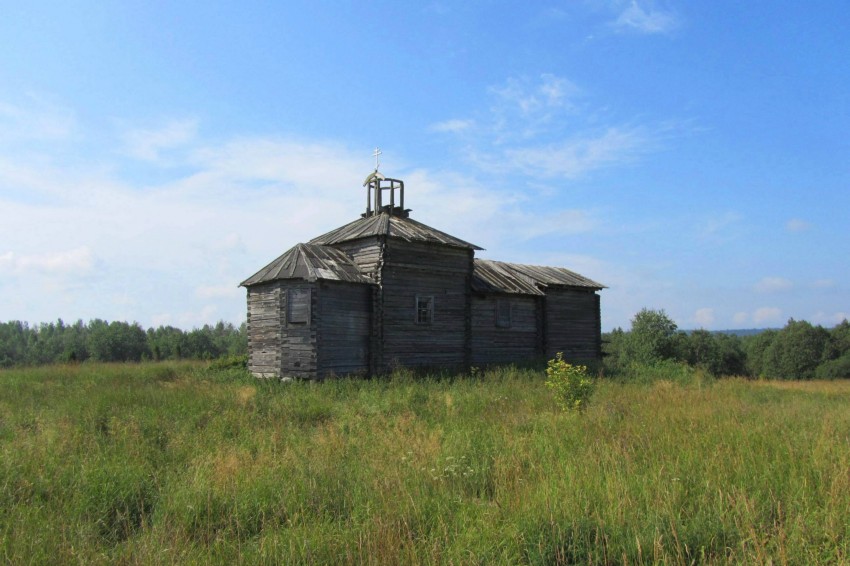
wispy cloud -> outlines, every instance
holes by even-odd
[[[640,2],[633,0],[621,11],[613,24],[616,29],[632,31],[644,34],[661,34],[668,33],[679,27],[680,19],[673,11],[655,7],[648,2]]]
[[[568,79],[549,73],[544,73],[536,77],[510,77],[502,84],[489,87],[488,92],[490,97],[489,116],[485,123],[489,129],[487,134],[494,143],[500,144],[521,142],[543,135],[558,134],[568,122],[565,117],[574,113],[577,109],[576,100],[580,94],[580,89]]]
[[[240,136],[213,143],[194,134],[198,124],[179,120],[184,126],[136,135],[138,157],[169,159],[174,165],[158,185],[121,175],[127,154],[111,153],[93,171],[78,163],[44,166],[43,155],[16,161],[14,169],[0,170],[0,242],[22,244],[0,250],[0,273],[16,275],[0,279],[0,310],[10,317],[33,321],[92,316],[136,319],[144,324],[213,322],[213,315],[237,322],[244,318],[244,290],[236,287],[238,283],[297,242],[304,241],[356,218],[364,207],[364,159],[339,143],[271,136]],[[407,183],[406,201],[417,219],[497,252],[508,244],[548,234],[573,234],[596,229],[592,213],[577,209],[530,212],[538,203],[521,193],[490,186],[460,172],[418,169],[397,172]],[[54,274],[61,274],[66,289],[89,288],[91,293],[65,293],[61,313],[55,304],[37,300]],[[11,200],[6,188],[23,180],[41,194],[39,201]],[[59,241],[66,242],[66,248],[47,253]]]
[[[65,140],[71,136],[76,126],[76,119],[73,111],[51,102],[40,96],[31,95],[26,98],[24,103],[15,104],[8,102],[0,101],[0,142],[51,141]]]
[[[772,324],[781,322],[782,313],[781,309],[774,307],[762,307],[753,312],[752,320],[757,324]]]
[[[455,133],[460,133],[468,130],[474,127],[474,120],[468,119],[452,119],[432,124],[429,128],[429,130],[434,132]]]
[[[662,142],[677,126],[673,124],[612,123],[607,125],[600,118],[600,113],[590,108],[590,102],[578,86],[566,78],[544,72],[536,77],[512,77],[487,89],[491,104],[486,109],[469,118],[455,118],[434,124],[428,129],[433,132],[456,134],[464,145],[464,154],[468,161],[484,172],[505,174],[516,173],[539,179],[574,179],[594,171],[630,163],[662,146]]]
[[[755,284],[754,290],[760,293],[770,293],[781,292],[791,290],[794,286],[792,281],[782,277],[765,277]]]
[[[786,231],[793,233],[797,233],[804,232],[810,229],[811,227],[810,223],[798,218],[792,218],[786,222],[785,227]]]
[[[652,143],[650,137],[640,128],[623,129],[619,128],[610,128],[599,134],[572,138],[554,144],[508,149],[489,167],[515,169],[534,177],[558,177],[572,179],[594,170],[632,161],[638,156],[650,150]]]
[[[747,323],[750,319],[749,313],[745,311],[738,311],[733,316],[733,321],[735,324],[742,325]]]
[[[11,251],[0,254],[0,271],[6,271],[17,274],[27,274],[35,272],[48,274],[71,273],[84,274],[92,268],[94,261],[94,257],[89,247],[79,247],[73,249],[42,254],[19,255]]]
[[[832,288],[836,286],[836,282],[832,279],[827,278],[825,279],[819,279],[812,282],[811,286],[816,289],[827,289]]]
[[[738,211],[727,211],[722,213],[712,215],[705,219],[697,229],[697,237],[705,242],[724,243],[735,240],[737,236],[739,226],[744,217]]]
[[[715,321],[715,316],[714,309],[710,308],[700,308],[694,313],[693,320],[696,324],[703,328],[712,326]]]
[[[162,152],[180,147],[184,147],[195,138],[198,126],[197,120],[193,119],[174,120],[159,128],[130,130],[124,134],[127,154],[137,159],[152,162],[160,161]]]
[[[732,319],[735,324],[741,326],[753,324],[757,326],[772,325],[777,325],[782,322],[782,310],[777,307],[761,307],[751,313],[746,311],[741,311],[734,314]]]
[[[576,85],[567,79],[550,73],[545,73],[533,80],[526,77],[521,78],[511,77],[502,85],[490,87],[490,91],[495,97],[495,110],[499,112],[506,111],[516,111],[521,115],[527,117],[545,112],[552,109],[572,106],[572,99],[581,92]]]
[[[202,299],[225,298],[233,298],[241,296],[245,292],[240,290],[235,282],[230,282],[218,285],[202,285],[196,288],[196,295]]]
[[[850,320],[850,313],[843,311],[831,313],[827,313],[823,311],[819,311],[811,317],[811,322],[815,324],[819,324],[827,327],[831,327],[841,323],[846,320]]]

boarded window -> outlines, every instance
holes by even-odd
[[[423,296],[417,295],[416,300],[416,316],[415,320],[417,324],[430,324],[433,320],[433,312],[434,300],[433,296]]]
[[[309,324],[310,320],[310,300],[311,296],[310,289],[289,289],[287,297],[287,322],[295,324]]]
[[[510,301],[506,299],[497,299],[496,304],[496,326],[500,328],[507,328],[511,327],[511,309],[512,305]]]

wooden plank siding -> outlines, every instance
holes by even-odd
[[[318,301],[317,284],[298,280],[281,281],[281,310],[283,314],[281,322],[281,356],[280,377],[311,379],[317,376],[317,353],[316,349],[317,327],[316,315],[318,311]],[[294,322],[286,318],[286,314],[290,312],[287,305],[292,295],[297,294],[308,294],[310,309],[310,314],[306,322]]]
[[[317,377],[324,378],[331,375],[360,374],[368,374],[370,365],[369,353],[370,347],[372,294],[373,286],[369,285],[331,282],[321,281],[318,286],[318,302],[314,324],[317,329]]]
[[[557,352],[562,352],[565,359],[577,361],[599,359],[601,355],[601,327],[599,295],[591,290],[575,289],[554,286],[548,288],[546,293],[544,326],[545,332],[545,354],[547,358],[553,358]]]
[[[281,303],[280,299],[281,287],[280,281],[248,287],[247,300],[247,328],[249,357],[248,368],[254,375],[265,378],[280,377],[281,351]]]
[[[516,363],[532,360],[541,356],[543,343],[541,314],[542,302],[539,298],[509,294],[475,294],[472,298],[472,364],[477,365]],[[510,324],[506,327],[498,327],[496,316],[499,301],[506,301],[510,309]]]
[[[448,246],[388,239],[385,247],[380,279],[380,340],[382,349],[375,368],[379,374],[390,371],[395,367],[432,367],[461,368],[469,365],[471,336],[470,286],[472,270],[472,250]],[[433,297],[433,316],[429,323],[416,323],[416,296]]]
[[[561,351],[568,360],[598,359],[601,355],[600,284],[564,268],[529,265],[473,258],[478,247],[409,218],[408,211],[381,209],[289,250],[241,284],[247,287],[249,370],[259,377],[319,379],[335,375],[358,374],[381,375],[400,367],[464,369],[468,366],[520,362],[553,356]]]
[[[337,243],[334,247],[346,253],[360,269],[363,274],[369,276],[377,281],[377,275],[380,269],[381,256],[385,237],[381,236],[373,236],[371,237]]]
[[[249,359],[249,370],[257,376],[267,378],[297,377],[302,378],[312,378],[316,376],[316,327],[313,321],[316,310],[317,293],[315,284],[297,280],[289,281],[283,280],[251,286],[248,290],[248,319],[247,324]],[[290,291],[306,295],[309,302],[307,321],[301,323],[289,321],[288,297]]]

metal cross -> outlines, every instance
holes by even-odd
[[[380,149],[376,147],[372,155],[375,157],[375,171],[378,171],[380,163],[379,161],[379,157],[382,153]]]

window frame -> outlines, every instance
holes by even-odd
[[[506,298],[497,298],[495,302],[494,312],[495,324],[496,328],[512,328],[512,320],[513,302]]]
[[[286,321],[287,325],[309,326],[311,322],[311,317],[312,311],[311,307],[312,299],[312,288],[288,288],[286,298]],[[303,304],[298,304],[299,310],[304,314],[296,319],[294,315],[298,313],[292,311],[295,304],[294,297],[298,297],[298,303],[305,303]]]
[[[415,298],[414,319],[415,324],[420,325],[429,325],[433,323],[434,317],[434,304],[435,302],[434,295],[424,295],[417,294]],[[422,307],[423,300],[425,303],[425,308]],[[423,321],[422,314],[425,313],[425,318]]]

